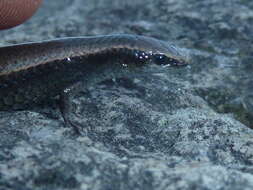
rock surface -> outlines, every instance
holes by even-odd
[[[81,127],[82,135],[75,134],[73,129],[65,126],[57,108],[47,109],[48,114],[29,110],[14,112],[0,112],[0,189],[7,190],[11,189],[24,190],[101,189],[157,189],[253,189],[253,134],[252,130],[253,124],[253,81],[252,77],[253,65],[253,2],[245,0],[232,0],[228,1],[212,0],[205,1],[191,0],[138,0],[132,1],[94,0],[67,0],[55,1],[45,0],[44,4],[35,17],[25,24],[9,31],[1,31],[0,45],[47,39],[58,37],[121,33],[128,33],[146,35],[173,42],[182,47],[191,55],[191,66],[184,68],[163,68],[152,66],[133,72],[131,76],[114,79],[110,78],[91,86],[83,86],[82,90],[70,98],[74,108],[71,113],[71,121]]]

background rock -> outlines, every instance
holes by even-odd
[[[253,2],[238,0],[223,1],[217,0],[200,1],[194,0],[139,0],[131,1],[93,0],[61,0],[53,1],[45,0],[44,5],[32,19],[23,25],[7,31],[1,31],[0,45],[4,45],[60,37],[120,33],[126,33],[146,35],[172,42],[184,48],[191,58],[191,66],[184,68],[162,68],[153,66],[134,71],[127,77],[113,79],[109,78],[94,85],[83,86],[82,90],[70,99],[74,107],[71,114],[71,120],[80,127],[83,135],[76,135],[72,128],[65,127],[57,108],[46,109],[48,114],[30,110],[15,112],[0,112],[0,189],[112,189],[253,189],[253,183],[253,150],[253,133],[249,127],[253,127],[253,87],[252,82],[253,58]]]

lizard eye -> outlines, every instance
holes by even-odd
[[[173,58],[167,57],[166,55],[162,54],[154,54],[153,59],[154,63],[158,65],[171,66],[180,66],[187,65],[187,63],[181,61]]]

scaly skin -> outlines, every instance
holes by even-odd
[[[40,42],[30,43],[1,47],[0,50],[0,110],[10,110],[25,109],[38,104],[49,98],[60,94],[63,90],[79,81],[84,80],[93,72],[97,73],[102,72],[106,73],[108,67],[116,73],[120,73],[126,66],[133,67],[144,65],[151,62],[160,65],[167,65],[178,66],[187,64],[185,57],[177,48],[162,41],[153,38],[135,35],[125,35],[115,35],[88,37],[84,37],[66,38]],[[115,59],[119,60],[114,62],[109,60]]]

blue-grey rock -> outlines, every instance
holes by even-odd
[[[251,127],[253,127],[252,90],[253,36],[253,2],[237,0],[224,1],[216,0],[199,1],[195,0],[139,0],[123,1],[101,0],[69,0],[53,1],[45,0],[43,6],[33,18],[23,25],[7,31],[1,31],[0,45],[4,45],[60,37],[120,33],[142,34],[173,42],[182,47],[190,55],[191,65],[185,68],[164,68],[152,66],[134,70],[119,78],[103,78],[99,75],[91,75],[97,83],[83,83],[80,91],[71,96],[72,109],[70,115],[71,121],[80,128],[81,135],[76,134],[72,128],[65,125],[56,105],[35,110],[28,110],[13,112],[0,112],[0,190],[42,190],[51,189],[56,190],[69,189],[98,190],[111,189],[124,190],[131,189],[135,190],[150,189],[162,190],[167,189],[253,189],[253,133]]]

